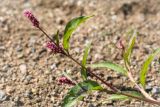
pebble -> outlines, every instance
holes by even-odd
[[[73,50],[77,53],[80,53],[80,48],[76,47],[78,48],[76,48]]]
[[[5,50],[6,49],[5,46],[0,46],[0,50]]]
[[[18,97],[17,95],[14,99],[15,102],[18,102],[20,99],[19,95]]]
[[[52,70],[57,68],[56,65],[57,64],[52,64],[50,67]]]
[[[32,88],[31,91],[33,94],[37,94],[38,93],[38,89],[34,88]]]
[[[104,57],[99,54],[95,54],[94,56],[95,60],[99,60],[103,58]]]
[[[17,52],[21,52],[23,50],[22,46],[18,45],[16,48],[16,50]]]
[[[32,92],[33,91],[27,90],[24,94],[25,97],[27,97],[31,98]]]
[[[8,64],[7,64],[3,66],[2,70],[3,72],[7,72],[11,66]]]
[[[26,74],[27,72],[27,68],[26,64],[21,64],[19,67],[20,70],[22,74]]]
[[[7,86],[6,89],[7,94],[10,94],[14,92],[15,90],[13,87],[9,86]]]
[[[18,59],[20,59],[24,58],[24,54],[23,53],[19,53],[17,56]]]
[[[152,89],[152,87],[148,85],[146,85],[146,89],[144,89],[148,92],[150,92]]]
[[[28,43],[29,47],[33,46],[36,42],[36,37],[32,36],[31,36],[29,41],[29,45]]]
[[[160,94],[160,87],[154,86],[151,92],[153,93],[151,94]]]
[[[45,74],[47,75],[51,73],[50,70],[45,70]]]
[[[2,90],[0,90],[0,101],[4,101],[8,98],[7,97],[6,93]]]
[[[33,77],[30,75],[29,75],[25,78],[29,83],[30,81]]]
[[[91,103],[87,106],[90,107],[96,107]]]

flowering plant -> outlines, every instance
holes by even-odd
[[[72,35],[72,34],[76,29],[76,28],[88,19],[92,17],[93,16],[83,16],[77,17],[68,22],[65,28],[64,34],[63,37],[63,41],[62,46],[60,45],[59,40],[59,33],[58,31],[55,38],[57,38],[54,40],[41,28],[39,22],[30,11],[29,12],[28,10],[24,12],[24,15],[30,20],[33,25],[34,26],[40,30],[50,41],[47,43],[46,47],[50,49],[54,54],[62,54],[67,57],[73,61],[79,66],[81,67],[81,76],[83,80],[82,82],[78,83],[76,82],[78,81],[73,81],[71,77],[65,72],[63,72],[64,76],[59,79],[59,83],[64,84],[68,84],[73,86],[64,98],[62,102],[62,106],[65,107],[71,107],[75,105],[77,101],[82,100],[87,92],[94,91],[101,91],[106,92],[109,94],[111,94],[109,99],[111,100],[124,99],[130,99],[132,98],[143,101],[153,104],[160,105],[160,101],[159,101],[154,98],[148,93],[145,91],[146,81],[146,77],[149,66],[152,61],[157,54],[160,53],[160,48],[159,48],[149,56],[143,64],[141,69],[140,72],[139,80],[140,84],[137,83],[133,77],[131,67],[131,63],[130,59],[134,45],[136,40],[136,36],[139,35],[137,31],[133,30],[130,32],[131,36],[128,46],[124,46],[124,43],[122,39],[120,39],[116,46],[121,49],[122,49],[123,53],[124,66],[108,61],[92,64],[86,64],[87,58],[90,48],[90,43],[85,49],[85,50],[82,61],[80,62],[73,58],[69,51],[70,45],[69,46],[69,41]],[[129,91],[131,90],[125,91],[121,91],[121,89],[118,89],[110,83],[103,79],[99,76],[94,73],[91,69],[93,69],[94,68],[105,68],[110,69],[125,76],[129,78],[130,82],[134,84],[135,88],[132,88],[136,91]],[[105,88],[100,85],[97,81],[92,80],[87,77],[94,77],[106,86]]]

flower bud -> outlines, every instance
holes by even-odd
[[[70,80],[67,78],[63,76],[64,77],[59,78],[58,81],[60,84],[66,84],[71,85],[75,85],[75,83],[74,83]]]
[[[32,13],[31,11],[27,10],[24,11],[24,16],[26,17],[32,22],[33,26],[34,26],[38,28],[39,26],[39,22]]]
[[[56,44],[50,41],[48,43],[47,41],[46,47],[50,49],[53,53],[62,53],[63,51],[62,47],[55,45]]]

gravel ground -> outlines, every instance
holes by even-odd
[[[0,107],[59,107],[62,99],[71,86],[57,84],[57,80],[61,75],[61,71],[67,70],[72,75],[75,80],[81,81],[79,72],[80,68],[75,65],[75,63],[63,56],[50,54],[43,45],[48,39],[39,31],[30,24],[22,14],[24,9],[31,9],[39,20],[41,25],[47,31],[49,35],[54,35],[58,28],[62,34],[65,26],[68,21],[77,16],[84,15],[90,15],[94,14],[95,16],[85,23],[76,31],[71,39],[71,54],[79,61],[82,59],[83,49],[88,42],[92,41],[92,47],[90,55],[88,59],[88,63],[92,63],[100,61],[111,60],[121,64],[123,64],[120,50],[116,49],[114,44],[117,42],[119,37],[126,37],[126,32],[132,28],[139,30],[139,35],[134,48],[132,59],[132,67],[134,70],[135,77],[138,81],[138,74],[144,59],[156,48],[160,47],[160,0],[86,0],[22,0],[1,0],[0,9],[0,83]],[[108,96],[106,93],[100,93],[96,92],[88,96],[84,101],[79,103],[76,107],[110,107],[114,106],[118,107],[120,106],[137,107],[141,106],[149,107],[153,106],[144,102],[140,102],[136,100],[128,101],[109,101],[105,104],[97,103]],[[160,73],[159,59],[155,59],[152,64],[147,79],[147,88],[151,93],[155,94],[155,98],[160,99],[159,95],[160,91],[160,77],[159,79]],[[111,82],[118,87],[130,87],[132,86],[126,77],[116,74],[112,71],[103,69],[101,70],[95,70],[94,72],[109,82]]]

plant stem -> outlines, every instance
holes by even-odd
[[[76,63],[80,66],[86,69],[86,72],[87,70],[89,74],[95,77],[103,83],[110,88],[115,92],[118,92],[118,88],[117,90],[116,88],[112,86],[113,85],[105,81],[101,78],[88,69],[86,67],[82,66],[83,65],[76,60],[70,55],[67,55],[67,57],[74,61]]]
[[[134,84],[143,95],[147,98],[151,100],[157,101],[151,97],[145,90],[136,83],[131,73],[131,71],[127,63],[125,61],[125,67],[127,68],[128,72],[127,73],[128,77],[133,84],[134,82]]]
[[[63,50],[62,54],[66,56],[72,60],[80,66],[86,69],[86,72],[87,70],[89,74],[95,77],[107,86],[111,89],[113,90],[111,92],[118,94],[124,95],[130,97],[140,100],[141,100],[154,104],[160,105],[160,102],[157,101],[153,99],[146,99],[138,97],[125,93],[124,93],[120,91],[116,88],[112,86],[113,85],[105,81],[91,71],[85,67],[75,59],[67,52],[67,54],[63,49],[62,52]],[[40,31],[42,31],[45,35],[48,39],[49,38],[57,47],[57,45],[51,37],[50,39],[50,36],[40,27],[38,27]]]
[[[160,101],[159,103],[158,101],[149,99],[137,97],[130,94],[124,93],[123,92],[119,93],[119,94],[123,95],[134,98],[141,101],[141,100],[144,101],[148,102],[152,104],[155,104],[160,105]]]
[[[133,77],[130,72],[128,72],[128,76],[129,78],[135,85],[142,94],[147,98],[151,100],[157,101],[151,97],[146,91],[137,84],[133,78]]]
[[[40,27],[38,27],[39,30],[43,32],[45,36],[51,40],[54,44],[56,44],[52,38]]]
[[[153,99],[149,99],[137,97],[127,93],[122,92],[117,89],[110,84],[105,81],[95,74],[89,70],[88,72],[93,76],[95,77],[107,86],[111,88],[113,91],[109,91],[115,93],[115,94],[119,94],[134,98],[141,101],[145,101],[150,103],[160,105],[160,102],[157,101]],[[79,66],[83,67],[79,62],[72,57],[71,56],[71,55],[66,56],[68,57],[78,64]],[[86,68],[85,68],[86,70],[88,69]]]
[[[131,72],[130,68],[128,64],[125,60],[125,58],[124,60],[125,66],[128,71],[127,73],[128,77],[130,80],[138,89],[145,97],[151,100],[156,101],[156,100],[151,97],[144,89],[137,84],[132,75]],[[123,47],[122,52],[123,53],[125,53],[125,47]],[[124,58],[123,55],[121,56]]]
[[[135,96],[132,95],[127,93],[121,92],[113,93],[115,92],[111,91],[104,89],[105,90],[101,90],[110,94],[115,94],[124,95],[138,100],[141,101],[150,102],[148,103],[160,105],[160,102],[158,102],[148,99]]]

